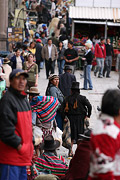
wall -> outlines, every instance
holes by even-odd
[[[120,8],[120,0],[83,0],[85,1],[81,0],[75,0],[75,6],[90,7],[107,7],[116,8]]]

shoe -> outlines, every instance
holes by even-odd
[[[120,88],[119,84],[117,87],[120,89]]]
[[[100,75],[98,75],[98,78],[102,78],[102,76]]]
[[[82,88],[79,90],[87,90],[89,89]]]
[[[94,90],[92,88],[88,88],[88,90]]]
[[[96,76],[96,72],[94,70],[94,76]]]
[[[106,76],[106,78],[112,78],[110,76]]]

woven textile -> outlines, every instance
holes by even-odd
[[[59,103],[57,98],[50,96],[37,96],[33,98],[30,104],[31,104],[32,111],[37,113],[37,117],[42,121],[40,122],[44,122],[44,123],[52,121],[55,117],[56,116],[56,112],[58,108],[58,103]]]
[[[65,162],[63,157],[59,157],[59,158],[52,153],[50,152],[46,152],[44,153],[38,158],[37,159],[35,163],[37,170],[41,171],[46,170],[48,170],[50,173],[60,177],[64,175],[65,175],[65,174],[68,169],[68,167],[66,163]]]

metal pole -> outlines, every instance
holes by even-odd
[[[107,38],[107,21],[106,19],[105,30],[105,42]]]
[[[72,40],[74,36],[74,34],[75,26],[74,21],[73,19],[72,22]]]

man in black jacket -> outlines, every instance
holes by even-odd
[[[71,72],[73,71],[72,70],[71,66],[67,65],[66,65],[64,70],[65,72],[65,73],[60,75],[59,78],[59,88],[63,94],[64,96],[68,96],[71,95],[71,90],[72,82],[77,80],[76,79],[75,74],[74,76]]]
[[[16,70],[13,70],[9,77],[10,81],[10,87],[9,89],[2,98],[0,102],[0,180],[6,180],[9,176],[9,180],[27,180],[26,167],[31,165],[31,161],[33,153],[32,134],[32,120],[31,109],[28,101],[27,100],[26,94],[24,91],[26,86],[28,74],[22,70],[18,69],[14,69]]]
[[[37,39],[36,42],[36,51],[35,55],[36,59],[36,63],[38,66],[38,73],[40,73],[40,62],[44,61],[42,59],[41,50],[42,52],[42,45],[39,43],[42,43],[41,39]]]
[[[111,45],[109,37],[107,40],[107,44],[105,44],[106,48],[106,55],[105,64],[103,72],[103,75],[104,77],[106,72],[106,78],[110,78],[110,74],[112,65],[112,56],[114,56],[113,46]]]

